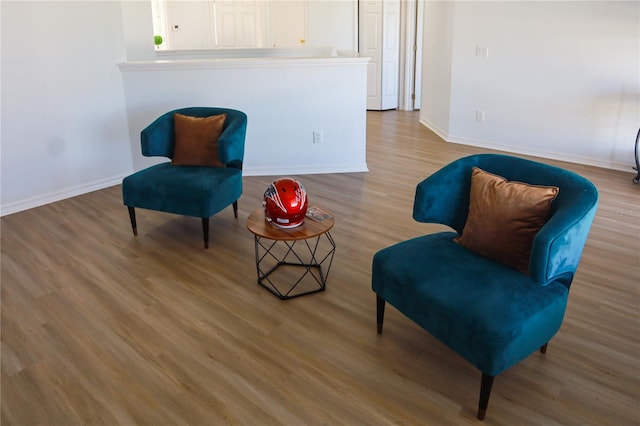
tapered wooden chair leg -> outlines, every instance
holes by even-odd
[[[543,354],[545,354],[547,350],[548,343],[545,343],[544,345],[540,347],[540,352]]]
[[[495,376],[492,376],[482,373],[481,386],[479,404],[477,416],[478,420],[484,420],[490,396],[493,383]]]
[[[377,304],[376,308],[377,318],[377,333],[380,334],[382,333],[384,317],[385,307],[386,301],[378,295],[376,295],[376,300]]]
[[[128,205],[128,210],[131,224],[134,236],[135,235],[137,235],[137,225],[136,221],[135,208],[133,207],[129,207]]]
[[[209,218],[202,218],[202,227],[203,231],[204,245],[205,249],[208,249],[209,245]]]
[[[236,201],[235,202],[234,200],[233,205],[234,216],[237,220],[238,216],[238,202]]]

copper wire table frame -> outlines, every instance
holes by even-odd
[[[286,300],[301,296],[324,291],[335,253],[336,245],[329,231],[335,223],[332,213],[330,218],[319,221],[307,218],[303,224],[295,228],[285,229],[275,227],[264,219],[264,212],[261,208],[251,214],[247,220],[247,227],[254,235],[256,268],[258,284],[282,300]],[[302,268],[301,273],[293,283],[283,284],[278,281],[275,272],[285,267]],[[298,287],[303,282],[311,285],[311,289],[295,292]]]

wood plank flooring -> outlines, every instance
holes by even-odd
[[[487,150],[446,143],[418,123],[417,112],[368,112],[368,173],[297,176],[307,189],[311,201],[334,211],[337,221],[332,233],[338,247],[325,292],[283,302],[256,284],[253,238],[244,225],[247,217],[256,208],[271,177],[246,177],[237,221],[230,207],[212,218],[210,249],[203,250],[200,220],[138,209],[138,237],[133,237],[118,186],[7,216],[2,218],[1,425],[52,425],[471,425],[480,423],[475,418],[481,373],[389,306],[383,335],[376,335],[374,295],[369,287],[372,254],[384,247],[443,227],[413,222],[411,215],[415,184],[457,157]],[[496,378],[485,425],[640,425],[640,186],[632,184],[633,174],[547,160],[590,178],[600,190],[601,202],[572,290],[564,324],[545,355],[536,353]]]

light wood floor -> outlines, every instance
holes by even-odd
[[[418,113],[388,111],[368,113],[368,173],[299,176],[313,201],[334,211],[337,221],[332,233],[338,247],[325,292],[288,301],[279,300],[256,284],[253,238],[244,225],[248,215],[259,206],[270,177],[246,177],[237,221],[229,208],[212,218],[210,249],[202,249],[201,220],[138,210],[139,235],[133,238],[119,186],[80,196],[2,218],[2,318],[1,419],[3,425],[299,425],[474,424],[481,373],[389,306],[383,336],[376,335],[374,295],[370,288],[371,258],[377,250],[401,240],[437,230],[438,226],[414,223],[411,216],[415,184],[458,156],[487,151],[444,142],[418,123]],[[640,425],[640,186],[631,183],[634,174],[550,161],[590,178],[600,189],[601,203],[574,283],[563,327],[550,344],[546,355],[535,354],[496,378],[485,425]]]

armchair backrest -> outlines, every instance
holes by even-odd
[[[195,117],[206,117],[225,113],[226,117],[222,133],[218,139],[219,155],[221,162],[228,165],[242,164],[243,159],[247,120],[246,114],[240,111],[232,109],[211,107],[188,107],[167,112],[159,117],[141,132],[141,139],[142,155],[147,156],[160,156],[173,158],[175,142],[175,131],[173,114],[177,113]]]
[[[515,181],[537,185],[552,185],[560,188],[559,194],[552,204],[550,219],[537,234],[533,243],[529,267],[530,274],[533,281],[541,285],[558,280],[569,286],[577,268],[596,211],[598,200],[598,193],[596,188],[591,182],[575,173],[557,167],[512,156],[493,154],[480,154],[459,159],[441,169],[417,185],[413,214],[416,221],[446,224],[461,234],[468,215],[472,167],[477,167],[494,174],[502,176],[510,181]]]

